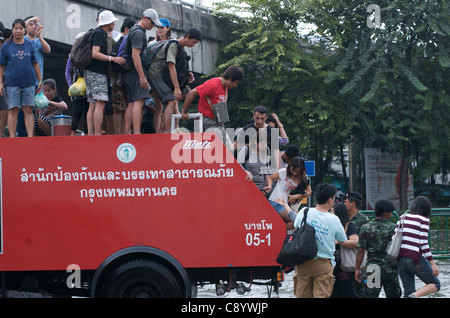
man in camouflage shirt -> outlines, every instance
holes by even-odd
[[[395,209],[391,201],[385,200],[380,200],[375,203],[375,212],[376,218],[370,222],[362,226],[359,235],[359,240],[357,246],[357,251],[355,271],[355,277],[356,281],[361,282],[363,276],[359,268],[366,250],[368,253],[366,272],[364,276],[363,293],[363,298],[377,298],[383,286],[387,298],[401,298],[401,289],[399,283],[396,260],[388,260],[386,256],[386,249],[392,237],[396,225],[390,221],[392,213]]]
[[[369,221],[368,217],[359,212],[360,207],[362,202],[362,195],[357,192],[347,192],[344,198],[344,203],[347,209],[349,216],[349,220],[354,224],[357,229],[359,234],[361,226]]]

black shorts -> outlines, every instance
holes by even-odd
[[[140,83],[139,74],[130,71],[130,72],[123,73],[122,78],[122,83],[125,85],[126,95],[128,103],[132,103],[136,101],[143,99],[147,99],[151,97],[149,92],[150,88],[146,89],[142,89],[140,85]]]
[[[176,100],[174,93],[174,91],[162,80],[157,80],[149,79],[149,82],[151,87],[153,91],[158,97],[161,100],[162,104],[166,104],[169,101]]]

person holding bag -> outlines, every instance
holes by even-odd
[[[296,266],[296,271],[294,277],[294,293],[297,298],[329,298],[332,292],[335,279],[333,275],[333,269],[335,265],[334,255],[335,249],[335,240],[339,243],[347,241],[347,236],[341,223],[337,217],[329,212],[335,200],[336,189],[332,184],[323,183],[316,186],[315,196],[317,204],[315,208],[310,208],[308,212],[306,223],[313,226],[316,232],[315,236],[318,249],[317,256],[313,259]],[[294,227],[299,228],[303,219],[303,210],[302,208],[295,219]]]
[[[203,114],[203,131],[212,130],[217,129],[221,134],[222,140],[229,150],[231,150],[231,141],[227,140],[227,136],[224,128],[224,124],[217,121],[214,114],[212,105],[213,106],[220,103],[226,103],[228,99],[228,90],[235,88],[241,83],[244,78],[244,71],[238,66],[231,65],[227,69],[220,77],[213,78],[207,81],[203,84],[191,90],[186,97],[182,111],[182,119],[189,119],[189,108],[196,97],[199,96],[198,111]]]
[[[403,285],[405,298],[418,298],[425,295],[439,291],[441,284],[437,277],[439,274],[439,269],[435,263],[428,243],[428,238],[430,221],[429,218],[431,214],[431,204],[429,200],[422,196],[418,196],[414,202],[408,214],[404,218],[402,243],[400,249],[398,261],[398,272]],[[415,276],[419,277],[426,285],[415,291]],[[396,226],[395,232],[399,229],[400,220]]]

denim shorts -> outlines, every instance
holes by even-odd
[[[431,266],[425,257],[422,256],[420,260],[416,264],[412,258],[400,256],[398,259],[397,269],[398,267],[398,273],[402,282],[404,291],[404,295],[407,296],[415,292],[415,275],[419,278],[426,284],[434,283],[436,286],[439,291],[441,286],[439,279],[435,276],[432,275],[432,270]]]
[[[8,98],[8,109],[11,109],[16,107],[27,106],[33,106],[34,108],[35,103],[34,98],[35,100],[35,86],[29,86],[31,87],[26,87],[22,88],[18,87],[6,87],[6,91]]]
[[[286,210],[284,206],[277,203],[273,201],[268,200],[270,201],[269,202],[277,212],[279,214]]]

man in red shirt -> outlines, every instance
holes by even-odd
[[[222,139],[225,145],[230,149],[227,144],[225,128],[223,124],[217,124],[214,118],[214,115],[211,106],[221,102],[226,102],[228,97],[228,89],[232,89],[238,86],[238,84],[244,79],[244,73],[242,69],[236,66],[232,65],[219,77],[210,79],[203,84],[190,91],[186,97],[182,111],[182,119],[188,119],[189,115],[189,108],[194,99],[198,96],[200,97],[198,105],[198,111],[203,114],[203,131],[216,128],[222,133]],[[206,100],[208,96],[210,103]]]

